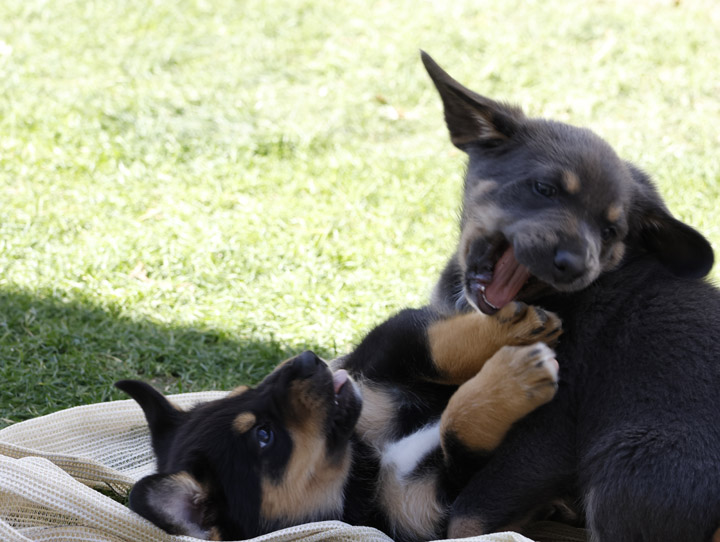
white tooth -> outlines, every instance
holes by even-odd
[[[484,290],[482,291],[483,295],[483,298],[484,302],[492,308],[492,309],[499,310],[499,308],[495,306],[487,300],[487,299],[484,294]]]

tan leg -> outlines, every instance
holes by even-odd
[[[459,385],[474,377],[487,361],[501,348],[506,345],[517,346],[541,342],[553,345],[562,332],[561,323],[557,315],[529,305],[513,301],[494,315],[490,316],[477,312],[462,314],[435,322],[428,327],[428,337],[431,353],[436,367],[441,376],[439,380],[443,383]]]
[[[554,352],[543,342],[523,347],[502,347],[475,376],[459,387],[450,400],[441,418],[441,430],[443,449],[447,453],[446,440],[452,439],[471,451],[492,451],[498,446],[513,424],[536,408],[552,399],[557,389],[558,365],[554,358]]]

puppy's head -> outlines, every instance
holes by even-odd
[[[346,372],[341,370],[333,374],[324,362],[308,351],[283,363],[255,388],[240,388],[223,399],[201,404],[188,411],[179,410],[152,387],[139,381],[120,381],[116,385],[134,398],[142,407],[150,428],[153,448],[157,457],[157,473],[141,479],[130,493],[130,508],[172,534],[180,534],[215,540],[251,538],[270,531],[305,522],[340,518],[343,504],[343,487],[349,474],[351,449],[350,438],[361,411],[361,400]]]
[[[531,301],[549,290],[571,292],[585,288],[601,274],[616,267],[629,251],[651,252],[672,271],[683,276],[705,276],[713,265],[713,254],[709,243],[696,231],[672,217],[646,175],[630,164],[620,159],[607,143],[589,130],[551,121],[526,117],[520,108],[493,101],[462,86],[445,72],[426,54],[422,52],[422,59],[443,101],[445,118],[453,143],[468,154],[469,161],[464,191],[460,242],[456,258],[455,277],[460,283],[453,293],[458,309],[469,304],[487,313],[493,313],[514,299]]]

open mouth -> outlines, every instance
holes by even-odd
[[[341,408],[349,399],[349,395],[354,394],[352,387],[352,383],[350,382],[349,375],[346,370],[341,369],[333,373],[332,377],[334,396],[334,404],[336,408]]]
[[[331,414],[332,433],[343,433],[351,431],[354,427],[358,419],[361,408],[361,402],[347,371],[343,369],[341,369],[332,374],[332,382],[334,397],[333,407]]]
[[[515,259],[513,246],[504,240],[493,245],[487,253],[484,264],[477,270],[466,272],[466,293],[469,301],[486,314],[492,315],[516,298],[520,292],[532,278],[530,271]]]

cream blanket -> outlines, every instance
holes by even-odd
[[[96,490],[101,489],[125,496],[135,481],[154,471],[154,459],[146,423],[142,411],[132,399],[73,408],[13,425],[0,431],[0,539],[4,542],[59,542],[63,541],[84,542],[176,542],[197,540],[190,537],[169,535],[116,501]],[[378,530],[366,527],[353,527],[338,521],[329,521],[302,525],[255,538],[254,542],[324,541],[391,542],[390,538]],[[177,405],[187,408],[197,403],[222,397],[227,392],[201,392],[170,396]],[[502,533],[467,539],[476,542],[531,542],[517,533]]]

